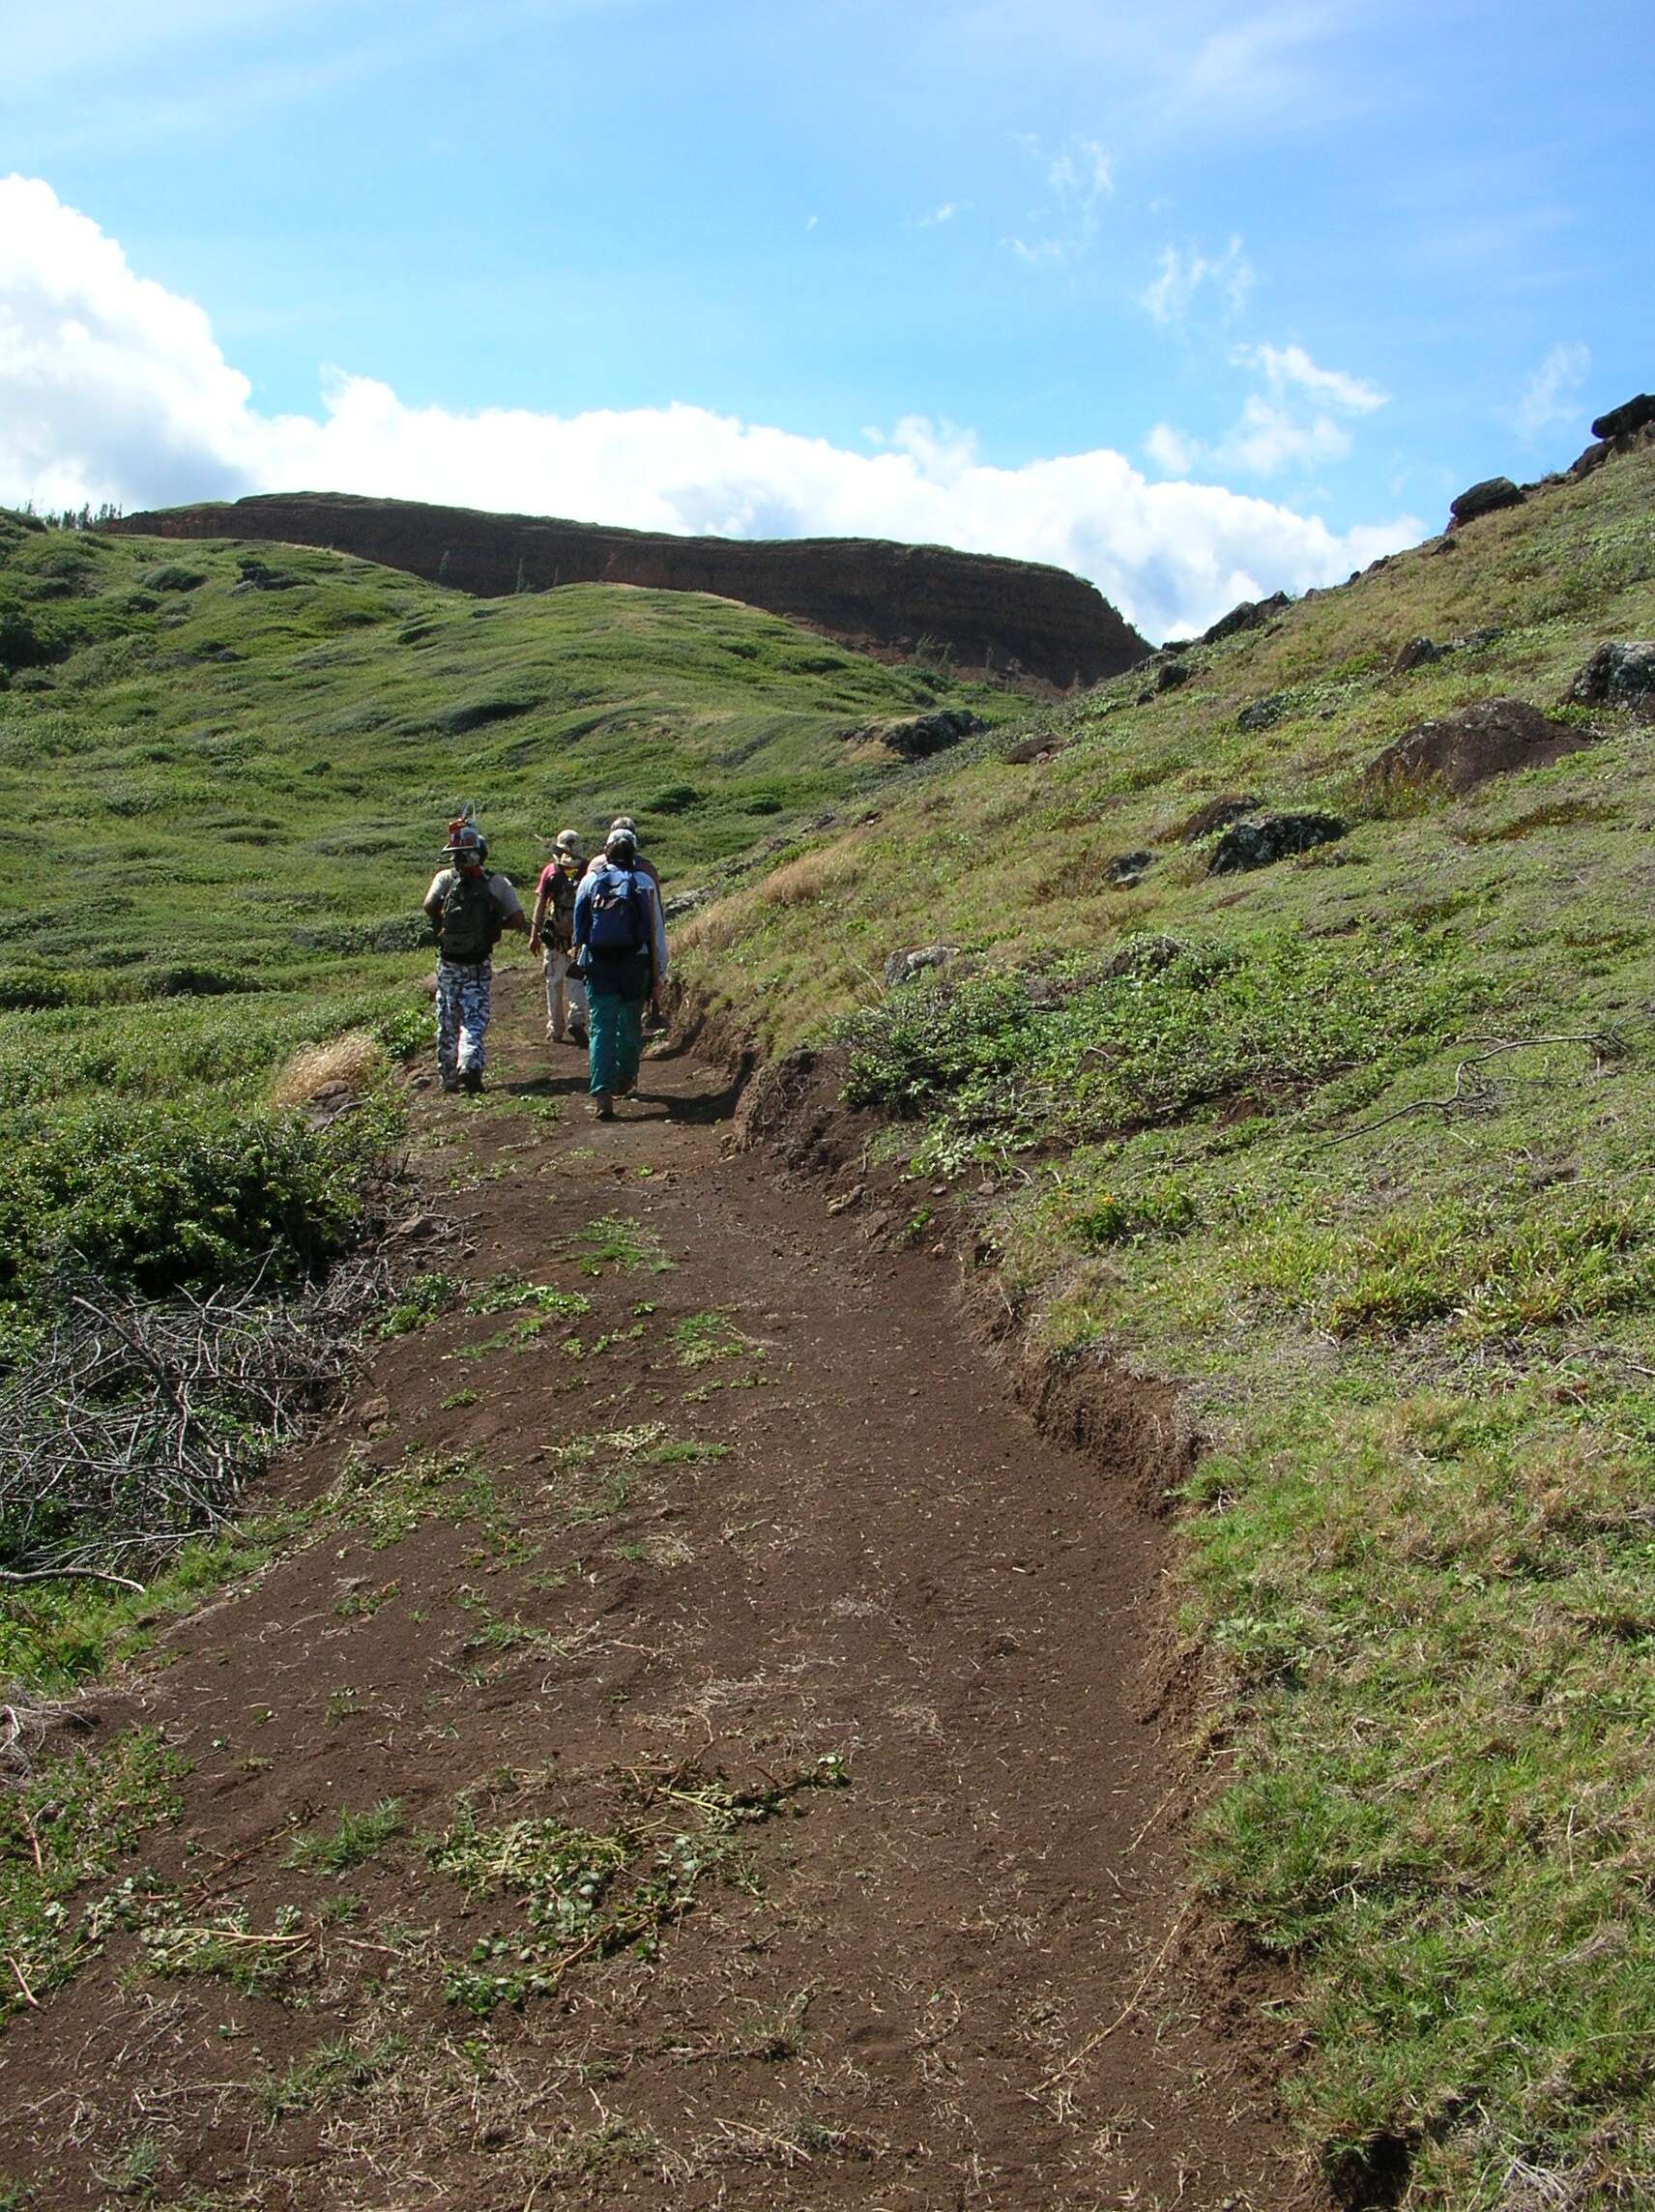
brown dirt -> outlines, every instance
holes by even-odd
[[[1188,1450],[1166,1403],[1117,1377],[1107,1415],[1052,1385],[1041,1431],[971,1317],[952,1262],[911,1240],[877,1189],[830,1213],[859,1179],[852,1139],[797,1077],[788,1123],[797,1166],[733,1141],[734,1085],[681,1048],[657,1048],[614,1125],[585,1120],[575,1054],[539,1043],[527,976],[503,985],[493,1091],[476,1103],[421,1095],[414,1121],[421,1175],[452,1221],[430,1261],[477,1286],[508,1272],[590,1296],[590,1314],[467,1358],[521,1317],[448,1312],[373,1353],[349,1403],[276,1484],[290,1500],[322,1499],[350,1458],[385,1501],[406,1455],[469,1455],[488,1475],[483,1507],[397,1528],[323,1509],[298,1547],[168,1634],[162,1659],[101,1700],[101,1734],[146,1721],[189,1763],[182,1821],[145,1847],[155,1891],[182,1889],[190,1925],[269,1934],[291,1906],[301,1946],[230,1948],[279,1963],[269,1986],[244,1990],[215,1971],[159,1975],[129,1935],[0,2038],[0,2170],[50,2203],[538,2212],[555,2205],[1279,2208],[1325,2202],[1296,2166],[1261,2054],[1263,2006],[1287,2040],[1285,1994],[1192,1910],[1178,1825],[1191,1794],[1163,1700],[1168,1526],[1142,1506]],[[503,1867],[514,1823],[545,1818],[642,1844],[644,1867],[738,1792],[738,1851],[678,1896],[650,1955],[550,1952],[555,1990],[480,2017],[445,1998],[447,1971],[497,1932],[524,1946],[529,1877],[479,1897],[430,1860],[466,1791]],[[340,1877],[284,1866],[295,1840],[393,1796],[406,1830]],[[657,1239],[667,1271],[582,1261],[563,1240],[612,1214]],[[371,2061],[291,2110],[256,2090],[345,2037]],[[717,1311],[732,1324],[723,1355],[685,1366],[676,1325]],[[579,1463],[557,1457],[572,1439],[637,1433]],[[141,2145],[153,2194],[115,2197]],[[649,1458],[650,1435],[705,1454]]]

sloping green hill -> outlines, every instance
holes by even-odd
[[[463,799],[478,800],[500,866],[531,881],[553,831],[568,823],[593,837],[621,808],[638,815],[667,874],[724,858],[879,781],[893,766],[876,744],[846,743],[846,730],[956,702],[960,694],[935,670],[888,668],[731,601],[598,587],[480,603],[350,558],[294,547],[178,546],[13,527],[0,532],[0,664],[14,670],[0,712],[0,985],[15,1004],[187,988],[285,984],[328,978],[326,965],[411,947],[419,899],[447,817]],[[1003,716],[1007,702],[990,693],[973,703]]]
[[[1648,1909],[1655,1829],[1648,1749],[1655,1723],[1655,723],[1622,703],[1559,703],[1602,641],[1655,638],[1655,452],[1629,453],[1182,659],[1170,689],[1143,670],[944,763],[846,836],[815,846],[689,925],[691,978],[775,1049],[840,1022],[852,1094],[899,1116],[891,1149],[930,1181],[960,1178],[1015,1306],[1054,1360],[1110,1356],[1179,1380],[1211,1445],[1190,1485],[1185,1606],[1209,1659],[1214,1802],[1201,1847],[1213,1898],[1301,1975],[1309,2052],[1295,2089],[1307,2132],[1350,2187],[1350,2202],[1487,2208],[1646,2202],[1655,2192],[1655,1926]],[[1378,754],[1431,720],[1497,697],[1540,709],[1580,750],[1453,793],[1439,774],[1371,774]],[[1257,867],[1261,839],[1221,827],[1234,814],[1335,816],[1325,842]],[[961,956],[887,994],[870,980],[903,948],[944,944]],[[1453,650],[1401,668],[1417,637]]]

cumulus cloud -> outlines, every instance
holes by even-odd
[[[263,490],[332,489],[556,514],[674,532],[740,537],[874,536],[1051,562],[1088,576],[1151,637],[1200,627],[1239,598],[1328,582],[1422,534],[1411,516],[1338,533],[1318,518],[1211,483],[1148,481],[1122,454],[1103,448],[1002,466],[984,458],[970,431],[911,416],[866,451],[683,404],[557,416],[524,409],[413,407],[385,382],[336,371],[326,379],[317,414],[270,416],[255,409],[247,380],[224,360],[201,308],[133,273],[117,244],[36,181],[0,180],[0,496],[56,507],[109,501],[128,509]]]
[[[1579,422],[1585,412],[1581,393],[1591,365],[1591,351],[1584,343],[1561,343],[1553,346],[1526,382],[1514,411],[1515,425],[1526,440],[1535,440],[1549,429]]]

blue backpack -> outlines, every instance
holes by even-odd
[[[636,872],[610,865],[593,880],[589,892],[588,949],[596,955],[638,954],[650,947],[650,930]]]

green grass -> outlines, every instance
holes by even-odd
[[[379,1853],[389,1842],[404,1831],[400,1801],[388,1797],[363,1813],[341,1812],[334,1831],[308,1830],[296,1838],[283,1863],[288,1867],[340,1876]]]
[[[556,1994],[572,1968],[624,1952],[652,1960],[708,1884],[733,1885],[756,1895],[759,1886],[748,1842],[787,1805],[798,1811],[809,1794],[849,1785],[849,1771],[838,1755],[827,1755],[762,1790],[736,1790],[722,1777],[681,1764],[662,1777],[635,1776],[630,1806],[611,1829],[589,1830],[553,1816],[530,1815],[501,1820],[502,1801],[474,1794],[462,1800],[455,1822],[426,1847],[433,1870],[460,1884],[472,1901],[509,1900],[518,1923],[479,1936],[466,1960],[451,1965],[446,1986],[447,2000],[479,2016]]]
[[[0,1947],[8,1965],[0,1994],[0,2023],[39,2002],[101,1950],[107,1935],[131,1920],[138,1888],[134,1877],[108,1896],[74,1902],[89,1885],[109,1879],[150,1830],[176,1819],[183,1806],[175,1785],[185,1768],[151,1731],[133,1731],[120,1737],[102,1752],[42,1761],[17,1788],[0,1793]]]
[[[14,668],[0,698],[0,851],[50,850],[51,873],[0,870],[0,1004],[85,1008],[114,1000],[183,999],[186,1028],[202,997],[400,982],[420,965],[420,908],[447,814],[459,799],[479,800],[499,867],[531,885],[555,829],[571,824],[595,839],[621,806],[636,815],[669,881],[738,856],[801,820],[876,789],[894,770],[854,756],[838,733],[876,717],[937,704],[936,677],[834,651],[779,619],[701,596],[590,587],[479,602],[359,560],[311,549],[192,544],[183,564],[172,546],[126,537],[0,530],[0,665]],[[247,589],[244,566],[260,559],[296,580],[281,593]],[[0,1056],[0,1095],[28,1077],[22,1040]],[[36,632],[43,649],[23,667],[6,644],[8,621]],[[466,732],[467,712],[492,703],[512,711]],[[1003,694],[971,692],[978,713],[1005,715]]]
[[[930,1181],[970,1178],[977,1244],[1046,1355],[1080,1370],[1105,1360],[1173,1378],[1209,1444],[1183,1501],[1183,1627],[1205,1653],[1214,1790],[1198,1864],[1209,1904],[1292,1965],[1305,2051],[1290,2087],[1305,2139],[1361,2199],[1361,2172],[1388,2170],[1411,2212],[1507,2212],[1517,2199],[1588,2205],[1640,2201],[1655,2161],[1647,1884],[1655,1845],[1646,1748],[1655,1715],[1655,927],[1647,917],[1655,727],[1622,711],[1566,711],[1599,742],[1549,769],[1495,779],[1466,795],[1376,793],[1363,772],[1379,749],[1426,718],[1494,694],[1553,709],[1601,638],[1655,637],[1655,455],[1638,455],[1300,603],[1270,627],[1189,654],[1190,682],[1142,704],[1133,675],[1038,717],[1067,742],[1046,765],[1009,765],[997,732],[687,925],[681,965],[699,993],[772,1051],[839,1033],[850,1098],[892,1117],[879,1149]],[[1253,874],[1214,876],[1189,819],[1225,792],[1345,817],[1344,839]],[[878,982],[890,952],[941,941],[966,958],[887,997]],[[1498,638],[1403,676],[1392,669],[1402,644],[1496,626]],[[1133,888],[1110,880],[1114,856],[1154,856]],[[1268,697],[1266,726],[1240,727],[1243,710]]]

